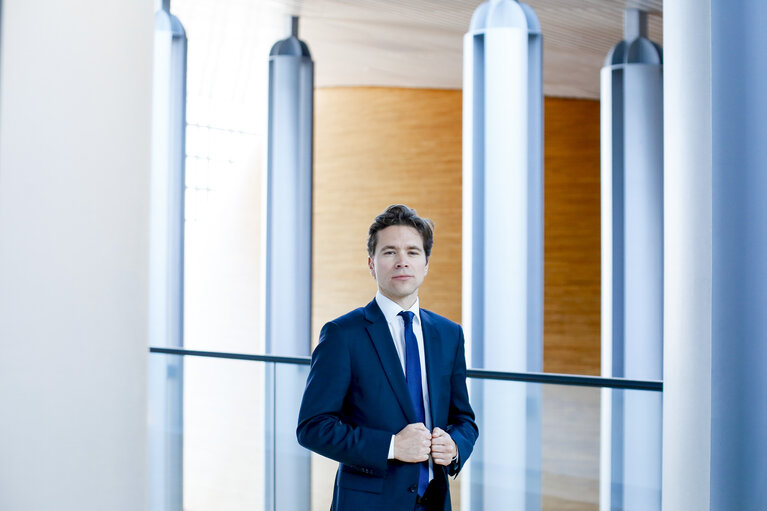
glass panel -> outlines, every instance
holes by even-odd
[[[152,511],[247,511],[309,509],[310,493],[310,453],[298,445],[295,435],[298,410],[309,366],[213,358],[152,354],[150,358],[150,390],[151,398],[150,425],[152,477],[151,493]]]
[[[264,509],[264,416],[265,402],[264,387],[265,377],[264,364],[245,361],[185,357],[184,408],[184,447],[183,451],[184,485],[183,498],[185,511]]]
[[[152,511],[181,511],[179,495],[183,495],[183,511],[274,510],[328,510],[337,463],[315,455],[298,446],[295,436],[297,414],[309,366],[154,354],[150,356],[151,397],[150,426],[152,473]],[[658,392],[607,389],[472,379],[469,386],[481,434],[471,458],[458,478],[450,481],[453,510],[533,509],[567,511],[610,509],[651,511],[660,509],[662,394]]]
[[[592,388],[542,385],[542,485],[541,509],[550,510],[599,510],[600,405],[600,389]]]
[[[603,509],[660,510],[662,394],[658,392],[604,389],[501,381],[472,380],[472,399],[480,429],[480,438],[460,480],[461,506],[453,509],[487,510],[500,509],[538,509],[556,511],[600,510],[600,499],[604,502]]]
[[[270,486],[267,490],[266,509],[278,511],[310,510],[311,497],[311,472],[310,453],[298,444],[296,437],[296,429],[300,404],[310,366],[285,364],[269,364],[267,371],[267,393],[275,399],[267,406],[267,430],[266,435],[267,451],[271,464],[267,464],[267,482]]]
[[[244,361],[188,357],[183,357],[183,427],[178,433],[183,440],[183,448],[179,451],[167,451],[158,440],[168,435],[169,421],[150,413],[150,436],[154,440],[150,446],[152,463],[151,511],[181,511],[180,502],[167,499],[176,489],[161,486],[179,478],[183,481],[183,511],[230,510],[264,510],[264,364]],[[150,390],[152,404],[173,388],[174,380],[170,377],[164,383],[156,378],[151,381]],[[182,357],[156,354],[150,356],[150,369],[177,366]],[[177,473],[169,477],[161,477],[156,465],[171,467]]]
[[[176,511],[181,509],[183,485],[182,475],[183,425],[183,356],[152,355],[149,359],[149,447],[150,465],[149,469],[150,485],[150,511]]]
[[[311,489],[312,493],[311,508],[312,511],[324,511],[330,509],[333,493],[333,489],[338,463],[335,461],[312,452],[311,461]]]
[[[611,509],[653,511],[661,509],[661,453],[662,431],[662,394],[658,393],[621,390],[603,390],[602,401],[602,413],[601,488],[603,501],[610,503]]]

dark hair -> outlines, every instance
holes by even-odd
[[[427,261],[429,259],[433,243],[433,222],[427,218],[422,218],[418,216],[415,210],[400,204],[388,206],[385,211],[377,216],[369,229],[367,244],[367,250],[370,257],[373,257],[376,248],[378,231],[390,226],[401,225],[412,227],[420,234],[423,242],[423,247]]]

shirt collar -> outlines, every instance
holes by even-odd
[[[375,299],[379,307],[383,313],[388,323],[390,323],[396,319],[398,315],[403,309],[400,305],[383,295],[379,290],[376,295]],[[419,300],[418,297],[412,306],[408,310],[414,313],[415,319],[420,325],[420,315]]]

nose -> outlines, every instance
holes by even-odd
[[[401,257],[398,257],[395,263],[395,264],[397,268],[401,268],[408,267],[407,261],[405,257],[399,256]]]

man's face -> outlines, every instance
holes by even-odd
[[[425,255],[422,238],[415,228],[402,225],[396,225],[384,228],[377,233],[377,240],[375,252],[368,260],[369,268],[372,276],[376,279],[379,289],[383,295],[407,309],[415,302],[420,287],[428,270],[428,262]]]

